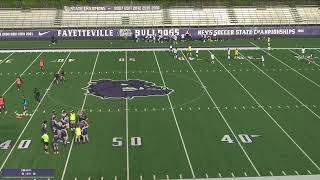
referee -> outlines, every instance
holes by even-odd
[[[47,133],[48,132],[43,132],[45,133],[41,136],[42,142],[43,140],[45,154],[49,154],[48,149],[49,141],[49,137]]]

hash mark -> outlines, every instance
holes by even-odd
[[[308,169],[307,172],[311,175],[312,174]]]
[[[142,175],[140,175],[140,180],[143,180]]]
[[[294,172],[298,175],[300,174],[295,170]]]
[[[233,172],[231,172],[232,177],[234,178],[235,177]]]
[[[182,174],[179,174],[180,179],[183,179]]]
[[[272,177],[273,175],[273,174],[270,170],[269,172]]]
[[[219,177],[221,178],[222,177],[221,173],[218,173]]]
[[[156,179],[156,175],[153,175],[153,179],[155,180]]]
[[[117,176],[115,176],[114,180],[117,180]]]
[[[282,174],[286,176],[286,174],[283,170],[282,173]]]
[[[247,173],[245,172],[244,173],[244,174],[247,178]]]
[[[166,178],[169,180],[169,175],[166,175]]]
[[[209,178],[207,173],[205,174],[206,178]]]

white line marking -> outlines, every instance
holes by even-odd
[[[19,76],[23,76],[25,73],[34,63],[42,54],[41,52],[30,64]],[[2,96],[4,96],[11,88],[15,83],[15,79],[14,81],[6,90],[3,94]]]
[[[233,172],[231,172],[232,177],[234,178],[235,176]]]
[[[296,170],[294,171],[296,175],[300,175],[299,174]]]
[[[273,175],[273,174],[270,170],[269,172],[272,177]]]
[[[221,173],[218,173],[218,175],[221,179],[222,177]]]
[[[234,137],[236,139],[237,143],[243,152],[250,163],[257,174],[259,176],[261,176],[259,172],[249,156],[243,147],[234,131],[233,130],[220,110],[218,107],[217,110],[220,115],[224,121],[230,131]],[[200,78],[188,60],[185,62],[187,62],[197,78],[202,86],[203,86],[208,96],[216,108],[217,106],[216,102],[215,102]],[[181,51],[184,57],[186,58],[185,54]]]
[[[166,175],[167,180],[169,180],[169,175]]]
[[[287,64],[282,61],[278,58],[274,56],[270,53],[264,50],[261,51],[263,51],[268,54],[268,55],[272,57],[278,61],[292,70],[298,74],[306,79],[310,82],[319,87],[320,87],[320,85],[315,82],[302,74]],[[254,43],[250,42],[252,44],[256,46]],[[239,54],[242,56],[240,53]]]
[[[179,174],[180,179],[183,179],[182,174]]]
[[[129,160],[129,130],[128,113],[128,100],[126,97],[125,101],[126,99],[126,162],[127,176],[127,180],[131,179],[130,178]],[[128,63],[127,50],[125,53],[125,67],[126,71],[125,76],[126,76],[126,80],[128,80],[128,65],[127,61]]]
[[[101,177],[101,180],[104,180],[104,177]]]
[[[63,180],[68,166],[69,159],[71,155],[72,147],[73,149],[74,140],[72,140],[72,142],[70,146],[68,154],[64,168],[63,173],[61,179],[62,180]],[[89,81],[90,82],[91,82],[93,77],[95,68],[98,60],[99,54],[99,53],[98,51],[95,61],[91,74]],[[83,111],[87,98],[88,94],[86,92],[84,98],[81,109],[81,111]]]
[[[176,117],[175,112],[173,108],[169,94],[167,94],[167,96],[171,109],[175,122],[180,138],[181,141],[184,149],[185,153],[189,166],[190,169],[192,174],[192,177],[195,178],[195,176],[193,168],[189,157],[188,152],[186,148],[184,140],[182,134],[180,130],[180,127]],[[163,84],[164,87],[167,87],[165,83],[161,69],[155,52],[153,52],[155,58],[159,71]]]
[[[88,177],[88,180],[91,180],[91,177]]]
[[[286,174],[283,170],[282,173],[282,174],[286,176]]]
[[[308,169],[307,172],[311,175],[312,174]]]
[[[116,177],[115,175],[114,180],[117,180],[117,176]]]
[[[246,172],[244,172],[244,175],[247,177],[248,176]]]
[[[14,149],[20,140],[23,134],[30,123],[34,116],[36,111],[40,106],[42,102],[46,96],[49,90],[47,90],[46,90],[42,98],[36,107],[34,112],[33,112],[25,126],[17,139],[14,144],[11,148],[10,152],[8,154],[5,159],[0,168],[0,170],[1,172],[5,164],[9,158]],[[50,84],[48,89],[53,85],[54,81],[53,79]],[[59,70],[60,71],[64,65],[66,61],[65,61],[61,66]],[[66,59],[68,58],[71,53],[72,52],[70,52],[67,57]]]
[[[156,178],[156,175],[153,175],[153,180],[157,179]]]
[[[141,174],[140,176],[140,180],[143,180],[143,178]]]
[[[227,70],[225,66],[216,58],[217,61],[222,67],[226,69],[226,70],[231,76],[246,92],[256,103],[257,105],[261,106],[261,108],[270,118],[282,131],[298,148],[310,161],[316,168],[320,170],[319,166],[312,160],[309,156],[295,141],[282,127],[269,113],[256,99],[239,81],[231,72]],[[256,67],[259,69],[261,68]],[[240,55],[242,54],[240,53],[239,53]],[[250,60],[249,62],[251,63]],[[263,72],[262,69],[261,71]]]
[[[210,178],[209,177],[207,173],[205,174],[206,178]]]
[[[2,59],[2,63],[1,61],[0,64],[4,63],[8,58],[12,56],[15,52],[12,52],[11,54],[7,56],[3,61]]]

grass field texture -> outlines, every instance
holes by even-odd
[[[120,50],[116,52],[52,52],[0,53],[0,94],[4,96],[7,102],[8,114],[0,113],[0,169],[17,168],[55,169],[55,179],[73,180],[133,179],[169,179],[270,176],[307,175],[320,174],[319,134],[320,116],[319,90],[320,86],[320,51],[316,49],[306,50],[307,55],[312,53],[315,57],[315,63],[308,64],[307,59],[302,59],[300,50],[282,49],[269,51],[261,50],[240,50],[241,59],[227,60],[227,52],[220,50],[200,51],[199,57],[189,61],[185,51],[179,51],[178,55],[181,60],[176,59],[167,51],[148,52],[140,51],[131,52]],[[49,155],[43,153],[40,128],[43,120],[50,120],[52,110],[61,111],[85,111],[89,118],[89,131],[90,143],[61,145],[59,155],[52,154],[52,148]],[[118,80],[143,80],[174,90],[170,94],[159,96],[135,97],[131,99],[121,98],[113,98],[103,99],[87,94],[84,89],[90,81],[103,79]],[[16,120],[15,111],[20,112],[22,95],[26,95],[30,102],[29,111],[32,115]],[[57,85],[53,83],[53,74],[63,68],[66,73],[66,80]],[[35,87],[41,90],[42,99],[39,104],[35,102],[32,93]],[[24,81],[23,89],[18,91],[13,81],[20,75]],[[46,67],[44,72],[39,72],[38,61],[40,57],[45,57]],[[18,148],[21,140],[31,140],[31,144],[25,149]],[[265,43],[257,41],[251,43],[238,43],[263,47]],[[8,149],[4,149],[1,143],[12,140]],[[263,67],[260,58],[263,54],[266,61]],[[216,56],[212,64],[211,54]]]

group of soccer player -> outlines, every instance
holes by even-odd
[[[308,56],[306,55],[306,51],[305,47],[302,47],[301,50],[301,54],[300,58],[297,59],[301,60],[299,59],[304,59],[309,63],[307,64],[315,63],[315,58],[312,53]]]
[[[59,145],[61,142],[65,146],[70,143],[69,140],[69,130],[73,135],[74,133],[74,139],[75,143],[79,144],[80,143],[85,143],[89,142],[88,129],[89,128],[88,119],[84,112],[79,112],[81,113],[76,114],[73,110],[68,113],[67,112],[63,110],[61,114],[60,119],[55,111],[52,112],[51,121],[51,126],[50,128],[52,132],[53,136],[52,143],[52,147],[54,154],[59,154]],[[49,155],[49,143],[50,139],[48,133],[48,124],[46,120],[42,123],[41,131],[42,135],[41,137],[44,144],[44,152]]]

